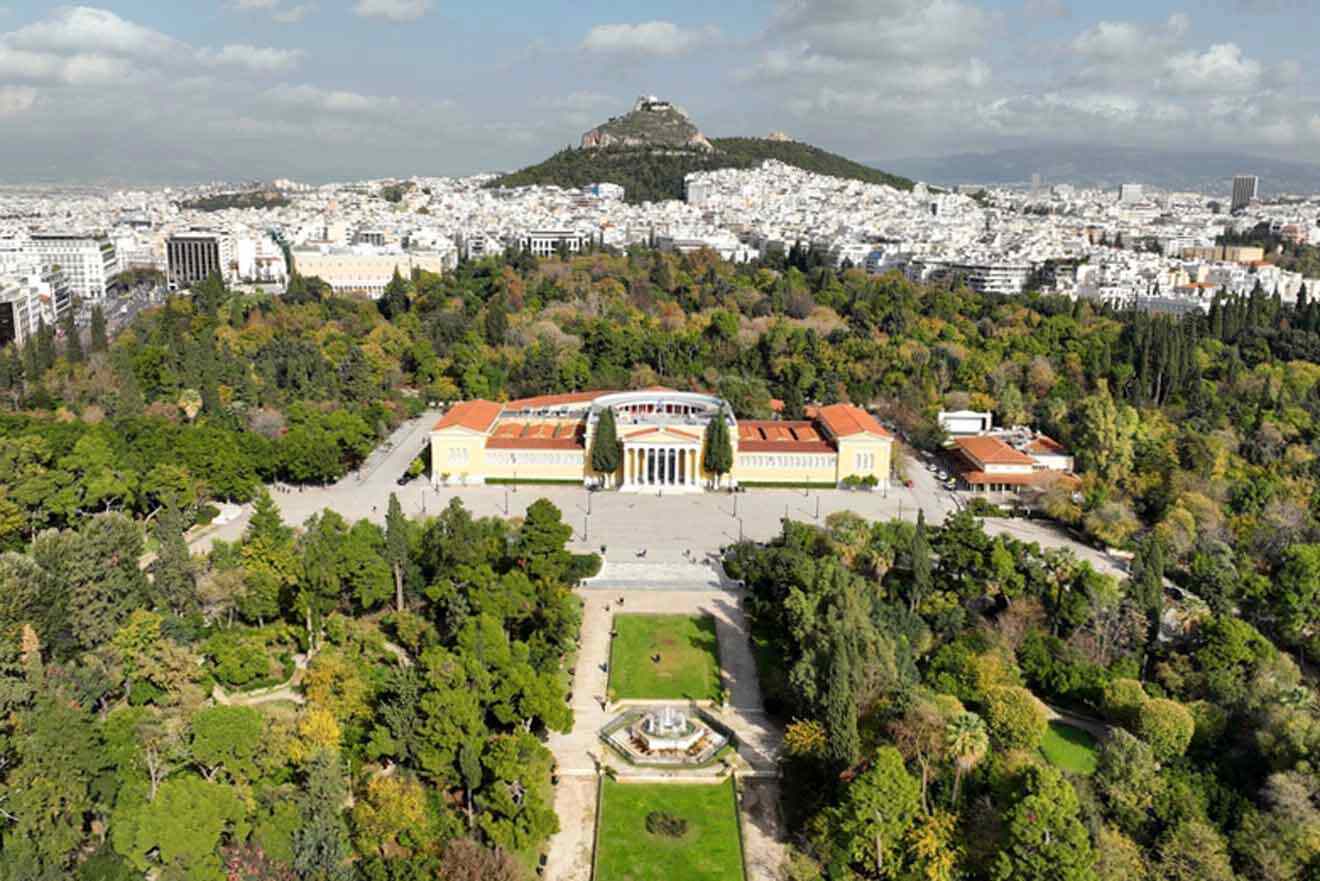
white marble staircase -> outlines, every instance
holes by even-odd
[[[737,589],[739,584],[727,578],[717,561],[680,561],[670,560],[650,562],[635,558],[627,561],[605,561],[600,572],[594,577],[583,582],[582,587],[586,589],[617,590],[689,590],[696,591]]]

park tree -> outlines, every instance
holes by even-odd
[[[997,748],[1032,750],[1038,747],[1049,724],[1045,709],[1039,700],[1027,689],[1016,686],[997,686],[987,690],[985,697],[985,714],[991,740]]]
[[[352,809],[353,840],[359,853],[365,855],[383,855],[408,851],[429,843],[432,833],[426,791],[417,780],[402,774],[396,774],[389,776],[374,776],[368,781],[364,795],[358,799]]]
[[[148,604],[149,586],[139,564],[143,549],[142,536],[137,524],[122,513],[101,514],[86,522],[78,532],[44,533],[34,541],[32,555],[37,564],[59,582],[67,585],[69,622],[74,637],[83,648],[93,649],[106,644],[132,611]]]
[[[1268,601],[1269,614],[1279,635],[1290,645],[1304,645],[1317,634],[1316,609],[1320,602],[1320,544],[1295,544],[1285,549],[1283,563],[1271,584],[1272,588]]]
[[[1097,391],[1080,402],[1076,411],[1074,446],[1078,453],[1078,465],[1081,470],[1094,473],[1104,482],[1112,485],[1125,479],[1131,471],[1134,452],[1134,440],[1138,423],[1136,411],[1128,405],[1115,401],[1109,391],[1106,381],[1102,379],[1097,383]]]
[[[1155,875],[1163,881],[1233,881],[1237,877],[1232,868],[1224,839],[1212,826],[1201,820],[1191,819],[1183,822],[1166,833],[1156,847]]]
[[[513,552],[530,577],[555,582],[562,581],[572,561],[571,556],[565,549],[566,544],[572,536],[573,530],[571,526],[563,522],[561,512],[554,504],[545,499],[539,499],[528,507],[524,519],[513,544]]]
[[[592,469],[605,477],[607,484],[612,482],[620,466],[622,450],[618,437],[615,417],[612,407],[605,407],[598,418],[592,442],[590,457]]]
[[[79,330],[75,322],[73,308],[65,310],[61,320],[61,327],[65,343],[64,357],[72,364],[79,364],[85,359],[85,355]]]
[[[446,845],[442,855],[439,881],[526,881],[527,873],[515,858],[501,848],[489,848],[469,838],[454,838]]]
[[[702,466],[705,471],[715,477],[715,484],[718,488],[724,476],[733,469],[733,455],[732,444],[727,423],[722,415],[718,415],[708,423],[706,430]]]
[[[92,786],[105,764],[100,739],[89,715],[70,701],[47,692],[23,710],[0,722],[0,875],[10,881],[37,879],[53,881],[66,878],[87,835],[96,805]]]
[[[141,872],[153,872],[183,881],[212,881],[222,875],[218,847],[241,827],[246,816],[245,806],[237,791],[228,785],[210,782],[192,775],[183,775],[163,781],[154,800],[117,804],[111,819],[111,836],[116,850]]]
[[[934,591],[934,585],[930,543],[928,538],[924,510],[920,509],[909,551],[911,571],[909,587],[909,610],[916,613],[922,602]]]
[[[409,530],[408,523],[396,494],[391,492],[387,507],[385,541],[385,556],[394,580],[396,612],[404,612],[404,579],[409,559]]]
[[[401,275],[396,265],[391,281],[387,284],[381,297],[377,302],[377,306],[381,314],[387,321],[391,321],[408,312],[411,307],[409,292],[410,285]]]
[[[189,750],[191,757],[208,781],[222,780],[239,784],[252,781],[258,776],[257,758],[265,747],[263,741],[264,720],[260,712],[252,707],[218,705],[201,709],[195,713],[189,723],[191,732]]]
[[[1174,700],[1159,698],[1145,701],[1137,711],[1137,732],[1144,741],[1149,744],[1156,758],[1162,762],[1172,761],[1184,754],[1195,732],[1195,721],[1191,713],[1186,707]]]
[[[849,784],[838,806],[827,811],[828,842],[818,842],[818,850],[830,855],[829,863],[838,870],[830,872],[843,878],[842,869],[853,864],[870,876],[893,879],[901,877],[904,865],[904,842],[912,825],[920,814],[920,784],[907,770],[901,755],[894,747],[885,746],[878,749],[868,769]]]
[[[109,345],[106,319],[102,306],[98,303],[92,307],[90,322],[90,349],[93,354],[107,352]]]
[[[955,764],[955,779],[952,800],[955,807],[959,804],[960,786],[964,775],[971,771],[989,752],[989,736],[984,722],[976,713],[964,712],[959,714],[947,723],[945,733],[945,743],[948,754]]]
[[[152,579],[151,592],[159,605],[182,615],[196,609],[198,603],[197,590],[197,571],[183,533],[183,515],[177,508],[167,507],[161,511],[157,518],[155,531],[158,543],[157,555],[150,568]]]
[[[1111,814],[1123,832],[1131,835],[1140,834],[1149,819],[1157,796],[1162,788],[1155,756],[1149,745],[1121,728],[1114,728],[1101,744],[1095,777],[1096,788]]]
[[[306,776],[299,807],[301,823],[293,835],[294,869],[304,881],[351,881],[354,872],[348,861],[349,851],[342,813],[345,787],[340,760],[336,753],[326,750],[314,752],[307,763]]]
[[[1108,825],[1102,825],[1096,837],[1095,843],[1096,863],[1095,868],[1097,881],[1146,881],[1149,877],[1149,868],[1145,853],[1137,843],[1120,831]]]
[[[991,881],[1093,881],[1095,860],[1088,833],[1079,816],[1080,810],[1076,792],[1062,774],[1050,766],[1032,765],[1023,772],[1022,795],[1006,815],[1006,841],[991,867]]]

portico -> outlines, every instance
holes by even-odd
[[[623,457],[623,480],[620,490],[635,492],[650,490],[678,492],[698,492],[702,490],[700,475],[701,436],[673,429],[657,429],[653,428],[622,437]]]

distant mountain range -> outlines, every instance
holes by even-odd
[[[1044,183],[1114,188],[1124,183],[1139,183],[1174,191],[1196,191],[1211,194],[1229,194],[1233,175],[1252,174],[1259,176],[1261,196],[1320,193],[1320,165],[1226,152],[1186,152],[1087,146],[1058,146],[999,150],[985,153],[965,153],[936,158],[914,158],[885,161],[883,165],[890,171],[933,184],[951,186],[962,184],[1029,185],[1033,174],[1040,174]]]
[[[767,138],[706,138],[685,113],[668,102],[651,97],[640,98],[631,113],[614,118],[584,134],[580,148],[567,148],[538,164],[494,179],[490,187],[547,185],[576,188],[605,181],[623,186],[628,203],[684,198],[684,179],[688,173],[726,168],[753,168],[770,158],[816,173],[911,190],[913,182],[775,133]]]

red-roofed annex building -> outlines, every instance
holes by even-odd
[[[725,485],[804,484],[836,485],[846,479],[874,477],[880,487],[888,484],[893,438],[864,410],[844,403],[810,409],[803,421],[737,421],[728,403],[714,396],[662,388],[631,391],[600,391],[548,395],[501,403],[475,399],[453,405],[431,432],[432,475],[435,483],[481,484],[490,481],[554,482],[610,485],[625,491],[701,492],[713,481],[702,467],[704,439],[709,422],[717,417],[726,420],[734,452],[733,472],[724,478]],[[589,453],[598,419],[607,407],[614,412],[622,453],[622,465],[614,476],[601,475],[591,470]]]

